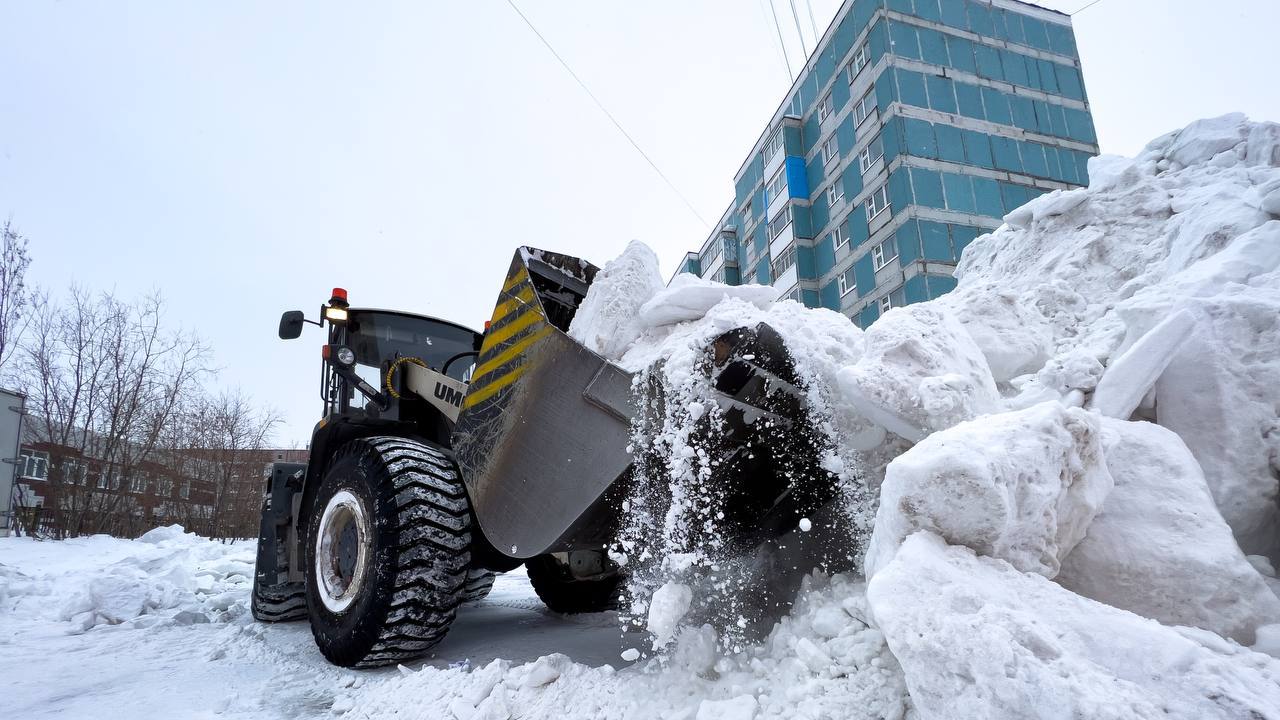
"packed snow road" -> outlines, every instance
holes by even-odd
[[[138,541],[98,537],[39,542],[24,538],[0,538],[0,693],[9,716],[27,718],[293,718],[329,714],[336,704],[340,712],[353,691],[402,678],[398,669],[351,673],[326,663],[316,649],[306,622],[268,625],[253,622],[247,608],[254,556],[253,543],[221,544],[163,529]],[[500,576],[487,600],[464,609],[444,642],[414,667],[440,668],[439,683],[501,657],[516,666],[553,653],[565,653],[584,665],[623,667],[621,637],[613,615],[557,616],[544,608],[520,570]],[[423,717],[451,717],[443,707],[440,713]]]

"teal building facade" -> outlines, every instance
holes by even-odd
[[[688,253],[677,270],[731,284],[756,283],[774,286],[780,296],[842,312],[865,328],[890,308],[937,297],[955,287],[953,271],[963,249],[978,236],[1000,226],[1002,215],[1044,192],[1087,185],[1087,159],[1099,152],[1069,16],[1016,0],[846,0],[735,177],[735,199],[697,253]]]

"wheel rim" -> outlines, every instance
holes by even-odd
[[[363,504],[350,491],[340,490],[328,501],[321,518],[317,539],[315,559],[315,571],[320,598],[327,609],[333,612],[341,612],[348,608],[359,594],[370,552],[368,547],[371,541],[370,524]]]

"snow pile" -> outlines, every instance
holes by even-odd
[[[41,575],[31,576],[0,569],[0,598],[13,616],[33,620],[55,620],[67,623],[68,632],[83,632],[99,626],[134,628],[229,621],[247,614],[247,594],[254,572],[254,545],[249,543],[224,544],[206,540],[175,525],[152,530],[134,542],[100,535],[62,541],[79,548],[84,557],[70,564],[56,563],[41,567]],[[43,544],[29,540],[26,552],[38,555]],[[94,556],[110,557],[110,563],[92,563]]]
[[[987,361],[964,328],[945,307],[925,304],[911,306],[889,313],[866,332],[864,351],[858,362],[838,373],[841,398],[863,415],[907,440],[918,441],[929,433],[995,410],[998,402],[998,395]]]
[[[1135,160],[1099,158],[1090,188],[1043,196],[1006,217],[1006,226],[970,245],[960,265],[958,290],[930,304],[950,309],[982,350],[1006,409],[933,434],[889,463],[867,564],[873,614],[902,665],[914,702],[925,717],[1038,717],[1054,713],[1090,717],[1266,717],[1280,709],[1280,665],[1224,638],[1270,650],[1280,602],[1243,551],[1276,556],[1277,433],[1280,421],[1280,223],[1263,209],[1280,183],[1276,151],[1280,128],[1226,115],[1157,139]],[[1072,415],[1091,428],[1090,450],[1065,456],[1027,419],[1037,413]]]
[[[1088,534],[1067,557],[1056,579],[1061,585],[1084,596],[1172,625],[1189,625],[1209,630],[1247,645],[1254,642],[1254,629],[1280,618],[1280,601],[1240,550],[1212,500],[1198,463],[1175,433],[1150,423],[1132,423],[1107,419],[1103,421],[1104,456],[1116,483],[1103,510],[1089,525]]]
[[[1139,392],[1152,385],[1136,402],[1136,411],[1177,432],[1203,468],[1215,500],[1246,552],[1272,555],[1276,547],[1275,504],[1279,472],[1276,389],[1280,384],[1280,225],[1273,214],[1280,197],[1280,169],[1275,161],[1280,125],[1252,122],[1237,114],[1198,122],[1154,141],[1135,159],[1104,157],[1091,161],[1091,187],[1042,196],[1007,218],[1011,223],[969,245],[958,268],[959,288],[935,303],[952,308],[985,354],[1005,394],[1023,393],[1030,402],[1051,398],[1081,399],[1097,390],[1097,408],[1122,419]],[[1101,365],[1118,377],[1098,379]]]
[[[869,578],[892,559],[901,541],[918,530],[930,530],[953,544],[969,546],[981,554],[1005,560],[1021,571],[1055,577],[1063,560],[1081,540],[1114,483],[1103,461],[1097,416],[1050,401],[1024,410],[989,416],[933,434],[891,463],[881,491],[881,501],[866,565]]]
[[[1280,218],[1280,126],[1230,115],[1200,122],[1155,140],[1135,159],[1104,157],[1091,162],[1091,187],[1045,195],[1008,215],[1004,226],[970,245],[959,266],[957,290],[935,301],[889,311],[867,333],[835,328],[824,311],[808,311],[786,302],[768,305],[696,279],[681,278],[642,305],[643,333],[613,359],[634,372],[646,368],[673,389],[676,411],[635,438],[637,448],[666,443],[675,458],[668,477],[675,498],[703,495],[704,507],[695,517],[648,507],[650,536],[678,535],[699,524],[715,535],[714,492],[689,481],[708,455],[685,430],[713,409],[695,392],[699,356],[710,341],[727,330],[766,321],[781,333],[797,363],[820,435],[823,466],[850,479],[847,507],[855,533],[864,533],[877,490],[882,491],[867,559],[873,608],[924,717],[1144,716],[1229,717],[1280,713],[1279,665],[1225,638],[1273,651],[1280,611],[1268,571],[1278,558],[1277,491],[1280,484]],[[708,561],[693,548],[673,554],[657,548],[666,568]],[[664,636],[692,632],[688,615],[681,630],[660,624]],[[797,644],[797,659],[820,657]]]
[[[904,673],[913,703],[925,718],[979,718],[990,720],[1047,717],[1115,718],[1257,718],[1274,716],[1280,708],[1280,663],[1204,631],[1169,627],[1076,595],[1036,574],[1020,572],[1002,560],[980,557],[967,548],[948,545],[935,535],[924,530],[908,538],[893,561],[871,581],[868,592],[875,618]]]
[[[650,248],[639,241],[632,241],[618,258],[608,263],[596,275],[589,293],[576,312],[568,334],[589,349],[605,357],[613,357],[619,354],[641,334],[640,315],[641,307],[664,288],[658,265],[658,258]]]

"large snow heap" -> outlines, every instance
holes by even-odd
[[[1235,114],[1200,121],[1156,139],[1134,159],[1105,156],[1090,161],[1090,187],[1050,193],[1007,215],[1004,226],[971,244],[957,269],[958,288],[939,300],[891,310],[864,333],[833,312],[763,301],[764,288],[722,286],[682,275],[666,289],[655,288],[656,268],[645,262],[624,264],[649,280],[598,284],[592,295],[641,288],[641,295],[587,301],[627,309],[625,322],[572,330],[628,369],[641,370],[657,360],[673,386],[684,382],[705,342],[732,327],[767,321],[785,337],[835,448],[824,466],[856,474],[883,502],[848,509],[856,527],[871,532],[865,563],[870,616],[900,665],[916,711],[923,717],[1268,717],[1280,715],[1280,662],[1280,615],[1273,568],[1280,555],[1277,495],[1280,472],[1280,126]]]

